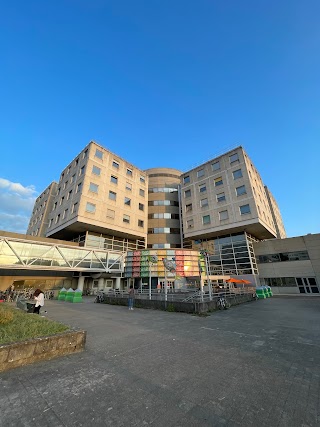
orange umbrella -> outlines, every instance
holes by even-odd
[[[247,280],[242,279],[241,282],[241,283],[246,284],[251,284],[251,282]]]
[[[233,283],[243,283],[243,281],[239,279],[231,278],[229,279],[227,279],[226,282]]]

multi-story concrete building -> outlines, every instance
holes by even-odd
[[[286,234],[280,211],[277,203],[274,197],[270,191],[267,186],[265,186],[265,190],[269,204],[270,209],[273,221],[275,225],[277,234],[277,238],[278,238],[282,239],[286,237]]]
[[[35,202],[34,208],[31,217],[26,234],[34,236],[45,237],[46,233],[49,223],[49,216],[53,208],[54,202],[57,192],[58,185],[56,182],[52,182],[38,197]]]
[[[182,248],[182,240],[180,210],[180,180],[181,172],[175,169],[167,168],[153,168],[145,170],[148,176],[148,230],[147,247],[157,249],[178,248]]]

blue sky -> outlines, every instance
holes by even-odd
[[[4,0],[0,8],[1,87],[0,106],[1,165],[0,170],[0,229],[25,231],[34,199],[52,180],[57,180],[60,172],[90,140],[94,140],[142,169],[153,167],[171,167],[186,171],[241,143],[278,201],[288,236],[320,232],[319,162],[320,154],[320,48],[320,1],[232,0],[228,1],[202,0],[57,0],[53,2]]]

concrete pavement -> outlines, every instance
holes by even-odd
[[[130,312],[126,307],[94,304],[90,298],[80,305],[54,301],[47,302],[48,317],[88,331],[86,352],[13,370],[0,375],[0,426],[24,426],[149,426],[181,427],[190,426],[299,426],[308,427],[320,425],[319,390],[320,380],[320,299],[302,297],[269,299],[241,305],[206,317],[139,309]]]

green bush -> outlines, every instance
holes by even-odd
[[[175,312],[175,306],[173,304],[169,304],[167,307],[167,311],[170,312]]]
[[[0,325],[4,325],[13,321],[14,315],[13,317],[13,312],[3,309],[5,308],[0,307]]]

